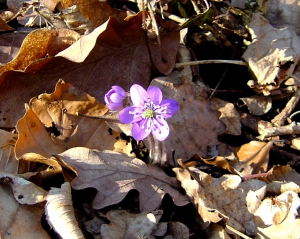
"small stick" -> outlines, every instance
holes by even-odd
[[[183,160],[179,158],[178,160],[177,158],[177,161],[178,165],[179,165],[184,169],[188,171],[190,175],[195,179],[193,180],[196,180],[200,186],[204,186],[203,185],[202,183],[196,175],[181,161]]]
[[[194,61],[181,63],[177,63],[175,64],[175,68],[181,68],[186,66],[190,66],[204,64],[232,64],[244,66],[249,66],[244,61],[230,60],[202,60],[200,61]]]
[[[191,0],[193,7],[197,15],[201,14],[201,12],[197,4],[197,1],[195,0]]]
[[[247,180],[256,178],[263,177],[271,176],[272,174],[272,172],[265,172],[267,173],[252,174],[243,176],[242,179],[243,180]]]
[[[90,118],[91,119],[95,119],[108,121],[119,122],[118,115],[119,114],[110,114],[99,116],[90,116],[82,114],[78,112],[75,114],[82,117]]]
[[[262,132],[260,136],[257,137],[258,139],[263,140],[266,138],[275,136],[290,135],[296,134],[300,134],[300,126],[296,125],[295,122],[292,122],[291,124],[284,126],[277,127],[273,127],[261,129],[258,131]]]
[[[186,19],[178,17],[178,16],[165,12],[162,12],[160,9],[156,8],[155,7],[155,12],[160,15],[162,15],[166,18],[182,24],[187,21],[186,20]]]
[[[225,227],[229,230],[235,233],[245,239],[253,239],[251,238],[235,229],[232,227],[226,224]]]

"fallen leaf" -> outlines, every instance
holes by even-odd
[[[31,205],[23,205],[18,203],[13,196],[10,188],[6,186],[1,183],[0,188],[0,205],[1,215],[0,226],[1,238],[5,239],[12,238],[21,238],[25,239],[36,238],[50,239],[50,237],[45,230],[41,227],[41,219],[44,212],[44,208],[39,206]]]
[[[17,121],[24,113],[23,102],[27,101],[41,92],[51,92],[52,88],[59,78],[63,78],[79,89],[80,93],[86,92],[94,96],[97,100],[102,101],[105,93],[109,90],[112,85],[118,85],[128,90],[131,84],[136,83],[146,87],[148,84],[152,67],[147,45],[149,46],[154,66],[163,74],[168,74],[172,71],[176,58],[179,42],[179,33],[172,30],[175,26],[167,22],[162,22],[160,26],[166,30],[161,33],[162,52],[163,60],[161,57],[160,51],[155,40],[145,40],[144,31],[141,27],[142,23],[142,13],[121,23],[112,18],[88,35],[84,36],[78,41],[55,57],[45,59],[37,61],[26,68],[26,73],[11,71],[3,73],[0,79],[0,109],[6,119],[5,121],[0,121],[0,127],[14,127]],[[10,99],[9,102],[5,99]]]
[[[259,92],[263,92],[265,95],[269,95],[271,90],[279,88],[281,83],[286,80],[287,76],[292,74],[300,58],[300,40],[296,34],[296,33],[289,29],[277,29],[271,26],[267,20],[259,13],[255,13],[253,16],[253,20],[249,23],[249,27],[252,38],[252,42],[248,47],[246,51],[242,56],[248,64],[257,79],[257,83],[250,82],[247,84]]]
[[[72,200],[71,189],[70,184],[67,182],[63,184],[62,183],[61,188],[52,188],[49,192],[47,199],[47,203],[45,207],[45,211],[49,225],[63,238],[81,239],[85,238],[79,227],[77,222],[72,204]]]
[[[15,30],[13,28],[6,24],[6,23],[2,18],[0,15],[0,32],[10,31]]]
[[[110,224],[103,224],[101,227],[101,234],[103,239],[112,239],[110,238],[119,239],[145,238],[149,238],[153,239],[152,232],[155,228],[162,215],[162,211],[157,210],[150,213],[145,213],[133,214],[128,212],[124,210],[112,210],[107,213],[107,218],[110,222]]]
[[[235,153],[239,161],[233,167],[240,171],[241,175],[245,176],[251,174],[263,173],[267,171],[268,164],[269,160],[269,152],[271,148],[273,145],[273,141],[269,141],[268,143],[264,142],[256,141],[252,141],[248,143],[243,145],[239,148],[236,148],[232,147],[233,152]]]
[[[48,193],[43,189],[28,181],[17,175],[5,172],[0,172],[0,181],[1,183],[5,183],[9,185],[11,185],[16,201],[17,201],[22,204],[26,204],[30,205],[45,201],[46,197]]]
[[[22,45],[17,56],[13,60],[9,62],[5,65],[0,67],[0,75],[7,71],[13,70],[17,70],[24,71],[28,65],[35,61],[47,56],[53,56],[70,46],[80,38],[80,35],[72,30],[62,29],[53,30],[53,31],[46,29],[37,29],[27,35],[23,41]]]
[[[168,230],[167,235],[171,236],[174,239],[186,239],[190,238],[189,231],[188,227],[182,223],[178,222],[174,222],[172,221],[168,223]]]
[[[109,130],[109,126],[102,120],[97,120],[76,115],[77,112],[90,116],[100,116],[107,112],[107,108],[103,105],[97,102],[94,98],[87,94],[78,94],[78,90],[61,80],[57,84],[55,90],[52,94],[42,94],[37,98],[32,98],[26,108],[26,114],[18,122],[16,128],[18,131],[18,138],[15,149],[16,157],[19,158],[24,154],[33,152],[49,159],[53,155],[63,152],[67,149],[74,147],[81,146],[103,150],[108,149],[115,150],[114,144],[121,141],[116,138],[119,134]],[[130,153],[128,149],[120,149],[120,146],[116,146],[119,151]],[[50,165],[55,167],[55,163]]]
[[[188,201],[187,198],[179,193],[179,185],[176,179],[166,175],[162,169],[154,165],[148,165],[138,159],[133,159],[121,154],[108,151],[99,151],[79,147],[68,150],[56,157],[65,164],[64,165],[69,166],[76,171],[77,176],[71,184],[72,187],[77,190],[89,187],[97,188],[98,192],[93,203],[94,209],[100,209],[120,202],[127,194],[130,190],[135,189],[140,192],[140,210],[143,212],[150,212],[156,209],[160,204],[163,197],[167,192],[173,199],[175,204],[179,206],[187,205]]]
[[[272,105],[272,98],[269,96],[258,95],[254,95],[254,96],[244,98],[240,98],[240,100],[245,104],[238,104],[239,107],[246,105],[249,111],[252,115],[262,115],[266,113],[271,109]]]
[[[266,188],[264,182],[257,180],[249,180],[242,182],[240,177],[235,175],[224,175],[219,178],[213,178],[209,175],[195,168],[190,167],[190,169],[198,180],[192,179],[189,172],[180,168],[174,168],[173,170],[176,174],[176,178],[181,182],[181,186],[185,189],[186,193],[189,197],[191,202],[193,203],[202,219],[204,227],[206,227],[212,222],[216,223],[222,220],[227,221],[226,223],[237,230],[248,235],[255,235],[256,229],[253,219],[253,214],[258,207],[262,198],[264,197]],[[201,185],[197,182],[197,181],[201,181]]]

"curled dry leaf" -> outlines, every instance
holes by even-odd
[[[239,171],[240,171],[241,175],[245,176],[250,174],[254,174],[266,172],[268,166],[269,158],[269,152],[271,148],[273,145],[273,141],[269,141],[268,143],[264,142],[254,141],[252,141],[248,143],[243,145],[239,148],[236,148],[232,147],[233,152],[235,153],[239,161],[234,167]]]
[[[10,188],[5,186],[1,182],[0,187],[0,208],[1,212],[0,229],[0,237],[4,239],[11,238],[37,238],[50,239],[50,238],[46,231],[42,228],[41,223],[41,218],[44,213],[44,208],[39,206],[27,205],[23,205],[18,203],[13,196]]]
[[[15,149],[16,155],[19,159],[23,154],[33,152],[49,159],[53,154],[58,154],[72,147],[83,146],[102,150],[107,149],[115,150],[114,144],[119,141],[116,138],[119,134],[109,130],[108,125],[102,120],[97,120],[75,115],[78,112],[90,116],[100,116],[107,112],[107,108],[103,105],[97,102],[94,98],[87,94],[80,94],[77,89],[60,79],[56,86],[55,91],[51,94],[42,94],[37,98],[32,98],[28,106],[26,106],[26,114],[18,122],[16,127],[19,134]],[[116,150],[120,149],[120,146],[116,146]]]
[[[0,32],[10,31],[15,30],[7,24],[6,23],[2,18],[0,15]]]
[[[253,214],[259,206],[261,200],[264,196],[265,192],[265,183],[258,180],[249,180],[242,182],[240,177],[235,175],[224,175],[219,178],[213,178],[209,175],[195,168],[189,168],[199,180],[192,180],[189,171],[178,168],[174,168],[173,170],[176,174],[176,178],[181,182],[181,185],[185,190],[191,201],[194,204],[203,220],[206,227],[212,222],[217,222],[228,217],[228,225],[239,231],[247,234],[248,235],[255,235],[256,229],[253,219]],[[201,181],[201,185],[197,182],[197,181]]]
[[[300,58],[300,40],[296,33],[287,28],[283,29],[277,29],[271,26],[267,20],[259,13],[255,13],[253,16],[253,20],[249,23],[250,32],[252,36],[252,44],[247,49],[243,56],[243,57],[248,64],[257,79],[257,82],[248,82],[249,85],[259,92],[263,92],[265,95],[269,95],[271,90],[279,88],[281,83],[286,80],[287,76],[292,74],[296,65],[297,65]]]
[[[218,135],[224,132],[225,126],[219,119],[219,113],[216,111],[211,109],[209,102],[198,93],[202,89],[198,89],[194,83],[185,83],[181,85],[170,83],[175,81],[171,78],[177,76],[173,74],[169,76],[157,78],[152,81],[151,85],[155,85],[161,89],[165,98],[171,98],[177,101],[179,105],[179,110],[175,115],[167,120],[170,128],[170,134],[163,144],[167,151],[169,159],[172,159],[172,150],[175,150],[175,158],[183,158],[183,161],[187,160],[193,156],[196,152],[202,156],[206,156],[208,146],[213,146],[218,144]]]
[[[78,226],[78,222],[76,220],[74,210],[72,204],[72,200],[71,189],[70,185],[67,181],[66,183],[62,184],[61,188],[52,188],[49,192],[47,199],[47,203],[45,207],[46,217],[47,215],[47,220],[49,224],[54,230],[58,232],[63,239],[83,239],[85,238],[82,233]]]
[[[162,215],[162,210],[157,210],[151,213],[145,213],[133,214],[128,212],[124,210],[112,210],[107,213],[107,217],[111,224],[103,224],[101,227],[101,234],[103,239],[112,239],[110,238],[119,239],[146,238],[153,239],[155,238],[152,233],[156,226]]]
[[[19,203],[24,204],[28,204],[30,205],[45,201],[45,199],[47,195],[47,191],[24,179],[23,178],[16,175],[5,172],[0,172],[0,182],[9,184],[12,187],[15,198]]]
[[[246,105],[249,111],[252,115],[262,115],[266,113],[271,109],[272,105],[272,98],[269,96],[257,95],[255,95],[250,97],[244,98],[240,98],[240,100],[244,103],[237,106],[241,107],[245,105]]]
[[[151,62],[162,74],[169,74],[172,70],[175,63],[179,42],[179,33],[173,30],[176,25],[166,21],[159,23],[163,31],[161,35],[162,50],[163,60],[156,40],[145,39],[144,32],[142,28],[142,13],[141,13],[121,23],[112,18],[94,30],[91,34],[84,36],[78,41],[55,57],[37,61],[27,67],[25,73],[12,71],[6,72],[0,77],[0,110],[2,113],[2,117],[6,117],[6,121],[0,121],[0,127],[14,127],[17,121],[22,115],[24,111],[23,103],[42,92],[51,92],[53,86],[59,78],[63,78],[74,86],[80,89],[80,93],[86,92],[94,96],[97,100],[102,101],[105,93],[109,90],[112,85],[118,85],[128,90],[131,84],[136,83],[145,87],[148,85],[152,67]],[[152,61],[149,56],[148,47],[151,53]],[[42,39],[36,39],[38,42]],[[9,102],[5,99],[10,99]]]
[[[56,54],[70,46],[80,38],[79,34],[71,30],[63,29],[51,30],[45,29],[38,29],[30,33],[26,36],[24,40],[17,56],[13,60],[9,62],[5,65],[0,67],[0,75],[6,71],[15,70],[24,71],[28,65],[35,61],[48,56],[55,56]]]
[[[156,209],[160,204],[163,197],[167,193],[172,197],[176,205],[181,206],[188,204],[188,199],[177,191],[180,186],[176,179],[166,175],[162,169],[154,165],[148,165],[138,159],[133,159],[121,154],[110,151],[100,151],[79,147],[68,150],[57,156],[59,160],[76,171],[77,176],[71,184],[73,188],[78,190],[90,187],[96,188],[98,192],[93,203],[94,209],[100,209],[113,204],[119,203],[127,194],[130,190],[135,189],[140,192],[140,210],[144,212],[150,212]]]
[[[211,102],[211,109],[219,111],[221,114],[219,118],[226,126],[226,129],[224,133],[234,135],[240,135],[241,133],[241,129],[240,116],[238,112],[236,110],[233,104],[217,98],[213,98],[210,102]]]

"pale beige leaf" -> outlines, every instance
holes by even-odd
[[[180,181],[187,194],[196,207],[206,226],[208,226],[210,222],[217,222],[228,216],[228,225],[243,233],[250,235],[255,235],[256,229],[253,219],[253,215],[265,193],[265,183],[258,180],[249,180],[242,182],[240,177],[235,175],[224,175],[219,178],[213,178],[209,175],[195,168],[190,168],[195,175],[200,180],[201,185],[195,180],[191,179],[191,176],[188,171],[178,168],[174,168],[173,170],[176,174],[177,179]]]
[[[262,115],[266,113],[271,109],[272,105],[272,98],[269,96],[258,95],[254,95],[254,96],[244,98],[240,98],[240,100],[245,104],[239,104],[239,107],[246,105],[249,111],[252,115]]]
[[[10,188],[2,184],[0,186],[0,209],[1,213],[0,228],[0,238],[5,239],[28,239],[37,238],[50,239],[49,235],[46,232],[41,225],[41,218],[44,212],[44,208],[39,206],[25,205],[19,204],[15,199]]]
[[[18,173],[19,162],[17,160],[14,153],[14,149],[15,143],[17,139],[17,135],[8,132],[3,130],[0,130],[0,171],[2,171],[12,173]]]
[[[240,116],[238,112],[236,110],[233,104],[217,98],[212,98],[210,102],[211,102],[211,109],[219,111],[221,114],[219,118],[226,126],[226,129],[224,133],[234,135],[240,135],[241,133],[241,127]]]
[[[261,14],[255,13],[253,16],[253,20],[249,23],[249,27],[252,38],[252,44],[247,49],[243,56],[243,57],[256,77],[258,81],[250,84],[259,92],[263,92],[265,95],[269,95],[271,90],[278,88],[283,81],[287,78],[287,76],[292,74],[300,58],[300,41],[296,33],[288,29],[277,29],[271,26],[269,23]]]
[[[28,181],[17,175],[5,172],[0,172],[0,178],[2,183],[6,183],[10,185],[12,187],[15,198],[19,203],[24,204],[28,204],[30,205],[45,201],[46,195],[47,197],[47,191]]]
[[[159,220],[162,215],[162,211],[155,211],[152,213],[145,213],[133,214],[128,212],[124,210],[112,210],[107,213],[107,217],[111,224],[103,224],[101,227],[101,234],[103,239],[124,239],[141,238],[145,238],[154,239],[152,232],[155,228]],[[159,213],[159,217],[157,217],[157,213]]]
[[[66,183],[62,184],[61,188],[52,188],[49,192],[47,199],[47,203],[45,207],[45,211],[47,216],[47,220],[49,224],[54,230],[58,232],[63,239],[83,239],[85,238],[80,230],[77,222],[75,216],[74,210],[72,204],[72,200],[71,189],[70,185],[67,181]]]
[[[268,166],[269,158],[269,152],[271,148],[273,145],[273,141],[269,141],[268,143],[257,141],[252,141],[248,143],[243,145],[239,148],[232,148],[236,155],[239,161],[234,167],[244,176],[251,174],[261,173],[266,172]]]
[[[56,157],[65,164],[76,170],[77,177],[71,184],[73,188],[77,190],[92,187],[98,190],[92,206],[96,209],[100,209],[113,204],[119,203],[127,194],[130,190],[135,189],[139,191],[140,209],[143,212],[150,212],[156,209],[160,204],[163,197],[167,193],[172,197],[176,205],[181,206],[188,204],[188,199],[177,190],[180,186],[175,178],[167,176],[162,169],[154,165],[148,165],[136,158],[133,159],[125,155],[109,151],[100,151],[79,147],[68,150]]]

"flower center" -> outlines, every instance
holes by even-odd
[[[151,118],[155,115],[154,114],[153,110],[149,109],[147,109],[142,113],[142,117],[145,118]]]

